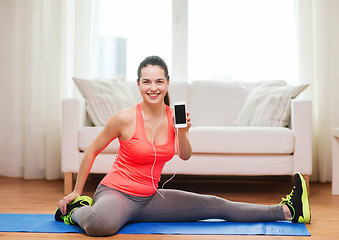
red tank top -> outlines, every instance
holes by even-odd
[[[111,169],[102,180],[101,184],[111,188],[116,189],[127,194],[143,197],[153,195],[156,191],[154,187],[158,188],[158,183],[160,179],[161,173],[165,163],[173,158],[175,151],[175,138],[173,122],[171,118],[172,114],[171,110],[166,104],[166,113],[168,121],[168,138],[166,143],[161,145],[155,145],[156,153],[156,162],[153,169],[153,183],[151,171],[155,158],[154,150],[151,142],[147,138],[145,133],[144,122],[141,109],[141,104],[139,103],[136,107],[136,126],[134,134],[129,140],[125,141],[119,140],[120,145],[116,159]]]

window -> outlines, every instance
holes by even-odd
[[[295,25],[294,8],[293,1],[281,0],[208,0],[193,0],[188,2],[188,7],[189,11],[188,18],[188,78],[191,80],[199,79],[244,80],[248,81],[255,80],[264,80],[275,79],[284,80],[292,83],[297,81],[298,70]]]
[[[109,78],[123,73],[128,80],[136,80],[137,76],[137,69],[140,62],[148,55],[158,55],[165,59],[170,69],[172,58],[172,15],[171,0],[126,0],[122,1],[116,0],[101,0],[100,5],[100,27],[101,49],[101,77]]]
[[[246,81],[259,80],[282,79],[292,84],[297,83],[298,75],[298,64],[294,8],[294,0],[167,0],[126,0],[122,1],[114,0],[101,0],[100,24],[101,42],[102,77],[113,77],[119,74],[123,74],[130,80],[136,79],[136,72],[139,62],[149,55],[160,55],[167,63],[171,74],[171,70],[179,76],[171,80],[182,79],[190,81],[199,79],[236,80],[242,80]],[[177,38],[177,30],[183,29],[184,33]],[[176,41],[171,41],[173,36]]]

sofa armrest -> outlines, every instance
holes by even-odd
[[[293,168],[294,172],[300,172],[305,175],[311,175],[312,171],[312,102],[309,100],[301,100],[293,99],[291,104],[291,128],[294,133],[295,138],[295,142],[294,161]]]
[[[78,137],[78,133],[80,118],[80,100],[74,98],[62,99],[62,162],[61,167],[63,173],[72,172],[77,172],[79,167],[79,160]]]

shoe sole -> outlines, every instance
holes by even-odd
[[[308,194],[307,185],[305,180],[301,173],[297,173],[301,181],[303,193],[302,194],[303,215],[303,218],[300,216],[298,220],[299,224],[300,222],[305,223],[310,223],[311,217],[310,212],[310,208]],[[300,219],[301,218],[303,219]]]

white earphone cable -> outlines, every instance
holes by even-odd
[[[163,104],[162,107],[161,117],[158,123],[154,129],[145,119],[143,111],[141,109],[144,122],[153,130],[151,142],[152,142],[152,146],[154,151],[154,161],[151,170],[151,175],[152,183],[153,187],[160,196],[164,199],[165,199],[165,197],[156,187],[154,181],[154,177],[153,173],[157,158],[157,154],[156,149],[154,143],[154,138],[156,129],[158,128],[162,120],[163,116]],[[177,171],[177,167],[176,165],[175,172],[171,178],[166,181],[165,182],[162,186],[162,190],[163,190],[166,183],[167,183],[175,177]],[[177,142],[178,155],[180,155],[179,145]]]
[[[175,171],[173,175],[167,180],[163,183],[162,188],[163,191],[165,185],[166,184],[174,178],[177,172],[177,164],[175,164]],[[177,138],[177,142],[176,140],[177,144],[177,155],[180,156],[180,151],[178,139],[178,130],[179,129],[175,128],[177,132],[176,136]]]
[[[156,149],[154,143],[154,137],[156,129],[157,129],[161,122],[163,117],[163,104],[162,106],[161,117],[158,123],[154,129],[145,119],[143,111],[141,109],[142,113],[143,119],[146,124],[153,130],[152,137],[151,141],[154,152],[154,161],[151,170],[151,176],[153,188],[158,192],[161,197],[164,198],[163,194],[161,194],[155,186],[154,181],[154,177],[153,173],[155,165],[157,158],[157,154]]]

